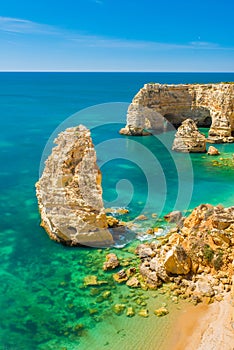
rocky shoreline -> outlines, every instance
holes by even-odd
[[[234,207],[226,208],[203,204],[193,210],[191,214],[186,218],[179,212],[173,212],[165,216],[165,220],[177,224],[167,235],[147,243],[139,245],[135,252],[140,261],[139,267],[135,265],[119,269],[119,260],[114,254],[108,254],[102,270],[107,271],[118,268],[119,270],[113,274],[114,281],[118,283],[125,283],[129,288],[156,289],[168,285],[171,292],[172,300],[177,302],[179,298],[188,299],[195,304],[204,301],[210,303],[215,300],[221,301],[226,292],[230,291],[233,282],[234,258]],[[55,141],[57,145],[48,159],[42,176],[36,185],[38,201],[42,219],[42,225],[52,239],[71,245],[85,244],[95,247],[113,246],[114,241],[110,229],[120,228],[128,230],[129,223],[124,224],[111,215],[107,215],[102,202],[101,175],[96,163],[96,155],[89,130],[82,126],[68,129],[59,135]],[[185,144],[190,148],[191,142],[187,144],[183,140],[188,134],[196,141],[189,150],[196,151],[204,151],[205,143],[205,138],[200,135],[193,120],[185,120],[176,135],[173,147],[181,150],[180,146]],[[158,229],[157,227],[151,227],[146,230],[149,234]],[[144,220],[144,214],[137,219]],[[197,144],[198,138],[202,145]],[[123,209],[122,214],[128,212]]]
[[[221,301],[230,290],[234,280],[234,252],[233,248],[234,242],[234,207],[224,208],[221,206],[214,206],[207,204],[203,204],[193,210],[191,214],[186,218],[182,217],[174,228],[167,235],[149,243],[141,244],[136,248],[135,253],[140,259],[140,263],[138,267],[129,265],[127,269],[122,268],[113,274],[113,279],[118,283],[125,283],[130,288],[140,288],[144,290],[151,289],[156,290],[160,288],[165,288],[169,290],[172,301],[177,302],[181,299],[186,299],[190,301],[195,305],[201,302],[210,303],[217,301]],[[115,254],[108,254],[103,265],[104,270],[114,270],[120,266],[118,258]],[[175,214],[178,220],[178,211]]]
[[[57,145],[47,160],[44,172],[36,185],[36,190],[42,221],[41,225],[45,228],[51,239],[67,245],[83,245],[107,249],[100,249],[100,253],[108,252],[102,263],[102,278],[96,274],[87,274],[81,287],[90,290],[91,295],[95,297],[97,303],[108,303],[112,313],[130,318],[136,315],[143,318],[147,318],[153,313],[157,317],[166,316],[170,311],[166,302],[152,310],[148,308],[146,292],[156,291],[154,297],[159,293],[167,296],[172,303],[177,304],[185,300],[194,305],[203,304],[222,303],[229,295],[233,298],[230,309],[233,305],[234,295],[233,287],[234,283],[234,207],[225,208],[221,205],[215,206],[208,204],[202,204],[195,208],[188,217],[183,217],[181,212],[171,212],[163,218],[174,225],[166,235],[154,239],[154,234],[159,229],[156,224],[144,231],[153,238],[148,242],[140,244],[134,249],[129,247],[131,258],[125,259],[119,258],[117,253],[109,248],[114,246],[114,234],[111,230],[120,229],[122,234],[136,223],[122,223],[113,214],[112,209],[104,209],[102,198],[101,174],[96,162],[96,155],[89,131],[82,124],[78,127],[70,128],[61,133],[56,140]],[[185,119],[177,132],[173,146],[174,150],[182,152],[206,152],[206,141],[204,136],[200,134],[195,123],[192,119]],[[110,288],[120,284],[127,292],[126,297],[113,298]],[[219,155],[218,150],[213,147],[209,149],[209,155]],[[141,221],[146,219],[146,215],[141,215],[134,221]],[[119,213],[123,215],[127,213],[126,209],[120,209]],[[234,313],[230,319],[234,323]],[[90,316],[95,311],[90,310]],[[223,158],[219,158],[214,165]],[[229,162],[234,163],[232,158]]]

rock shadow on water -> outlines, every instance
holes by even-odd
[[[122,248],[131,242],[136,238],[136,233],[133,231],[124,226],[120,226],[110,229],[114,242],[114,247],[117,248]]]

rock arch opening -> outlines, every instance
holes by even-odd
[[[150,129],[154,130],[165,130],[165,124],[170,123],[175,127],[179,127],[184,120],[188,119],[192,119],[198,127],[209,127],[209,136],[210,142],[218,143],[223,142],[233,142],[234,124],[234,84],[225,83],[215,84],[180,84],[176,85],[158,84],[149,83],[144,85],[144,87],[137,93],[129,107],[127,115],[127,124],[125,128],[121,129],[120,133],[127,135],[131,135],[136,128],[135,135],[145,135],[150,133],[144,132]],[[159,115],[164,116],[160,121]]]
[[[178,116],[174,115],[176,114],[171,113],[167,113],[164,115],[165,123],[164,121],[165,125],[165,130],[170,130],[174,128],[176,128],[176,129],[181,125],[181,121],[179,119],[178,121]]]
[[[182,113],[183,114],[168,113],[164,114],[164,117],[167,123],[166,131],[167,130],[171,130],[172,126],[177,129],[182,123],[183,121],[187,119],[191,119],[195,122],[198,127],[201,127],[210,128],[210,127],[212,123],[212,118],[209,110],[205,108],[200,108],[198,109],[192,110],[192,109]]]
[[[212,122],[212,120],[211,116],[209,116],[205,118],[204,123],[204,127],[208,127],[207,128],[211,126]]]

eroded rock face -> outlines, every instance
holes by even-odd
[[[45,164],[45,168],[41,177],[36,184],[36,192],[42,221],[41,225],[52,239],[68,245],[85,245],[97,247],[109,246],[114,242],[111,234],[108,229],[108,225],[102,201],[101,174],[96,162],[96,153],[90,135],[90,131],[80,124],[80,126],[66,129],[64,132],[60,133],[55,141],[57,145],[52,151]]]
[[[189,256],[186,253],[182,246],[176,245],[172,247],[172,249],[167,252],[164,263],[164,266],[168,274],[186,274],[190,272],[191,266],[191,260]]]
[[[234,226],[234,207],[224,208],[221,206],[217,206],[215,207],[209,204],[202,204],[194,209],[192,213],[184,220],[183,227],[181,230],[183,234],[190,235],[195,231],[198,230],[200,234],[203,232],[209,232],[208,238],[212,238],[212,233],[220,235],[222,230],[225,230],[225,236],[228,238],[230,234],[233,236],[232,230]]]
[[[178,85],[156,84],[151,83],[146,85],[137,93],[129,107],[127,117],[127,126],[123,129],[123,133],[132,135],[131,131],[135,128],[138,130],[162,130],[166,127],[165,120],[167,120],[177,128],[185,120],[189,118],[195,121],[198,126],[210,127],[209,138],[211,142],[233,142],[232,133],[234,130],[234,84],[223,83],[217,84],[182,84]]]
[[[216,206],[208,204],[202,204],[195,208],[188,217],[184,218],[164,236],[153,241],[138,245],[135,251],[139,258],[139,268],[135,267],[134,258],[132,264],[126,271],[123,269],[113,275],[113,279],[118,283],[124,283],[130,288],[134,288],[138,287],[144,290],[161,288],[162,293],[169,293],[173,302],[177,303],[180,298],[189,300],[195,305],[200,302],[211,303],[214,301],[221,301],[226,294],[231,291],[234,296],[233,281],[234,283],[234,207],[225,208],[220,205]],[[142,301],[136,302],[140,306]],[[124,266],[121,261],[120,265]]]
[[[175,138],[173,143],[172,150],[180,152],[202,153],[206,152],[206,140],[205,136],[200,133],[195,123],[192,119],[186,119],[178,129],[175,135]]]
[[[180,211],[173,211],[164,216],[164,218],[167,222],[172,223],[178,223],[182,218],[182,212]]]
[[[160,242],[154,242],[142,244],[137,247],[136,252],[141,260],[138,279],[140,281],[141,287],[155,289],[168,282],[174,283],[169,287],[176,298],[180,295],[184,298],[188,298],[195,304],[207,298],[206,301],[221,300],[223,295],[230,290],[233,279],[234,255],[234,207],[224,208],[221,206],[213,206],[209,204],[202,204],[193,210],[191,214],[178,226],[170,231]]]

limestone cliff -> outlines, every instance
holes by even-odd
[[[129,107],[127,115],[127,126],[119,132],[126,134],[132,135],[135,128],[136,134],[141,135],[143,129],[161,130],[166,127],[165,121],[168,121],[175,126],[178,127],[184,120],[189,118],[194,120],[198,126],[210,127],[209,138],[211,142],[232,142],[234,130],[234,84],[223,83],[217,84],[185,84],[173,85],[148,83],[144,87],[137,93]]]
[[[57,146],[53,148],[51,155],[47,159],[43,173],[36,185],[36,192],[42,221],[41,226],[45,228],[51,239],[70,245],[85,245],[98,247],[108,246],[113,243],[113,239],[108,229],[108,225],[102,201],[101,174],[96,162],[96,153],[90,135],[90,131],[81,125],[77,127],[70,128],[59,134],[55,142]]]

